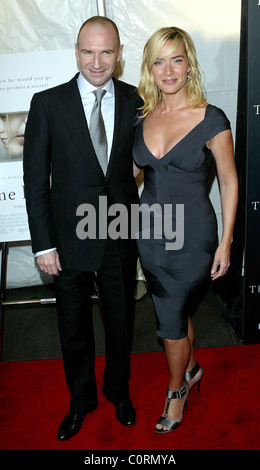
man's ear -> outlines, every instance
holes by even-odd
[[[123,51],[124,45],[120,45],[118,52],[118,56],[117,61],[118,63],[120,61],[122,57],[122,53]]]

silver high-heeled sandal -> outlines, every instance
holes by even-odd
[[[161,416],[157,423],[158,426],[158,424],[167,428],[166,430],[162,428],[161,429],[155,428],[155,432],[159,434],[164,434],[170,432],[180,426],[180,425],[182,421],[182,413],[181,411],[180,417],[180,421],[173,420],[167,417],[170,404],[171,400],[174,399],[181,399],[187,394],[186,398],[184,402],[183,406],[187,411],[187,406],[189,390],[189,386],[185,379],[183,385],[178,391],[172,391],[168,389],[167,392],[167,403],[165,411],[163,416]]]
[[[204,371],[200,366],[198,362],[196,361],[195,365],[191,371],[185,373],[185,380],[187,381],[189,385],[189,387],[190,391],[192,387],[197,384],[197,393],[201,392],[200,391],[200,383],[204,373]],[[202,374],[199,379],[194,381],[194,383],[190,384],[189,381],[191,381],[196,375],[200,370],[202,373]]]

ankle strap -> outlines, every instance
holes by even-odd
[[[167,398],[170,399],[178,399],[183,397],[186,393],[186,387],[184,382],[184,385],[177,391],[172,391],[168,389],[167,392]]]
[[[191,371],[185,373],[185,379],[187,380],[191,380],[197,373],[200,369],[200,366],[198,362],[196,362],[195,365]]]

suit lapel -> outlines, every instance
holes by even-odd
[[[129,101],[129,96],[121,89],[120,84],[114,77],[113,80],[115,87],[115,111],[114,128],[114,132],[112,146],[109,161],[106,177],[107,178],[109,177],[118,157],[118,151],[119,143],[123,141],[128,137],[124,135],[125,130],[129,130],[129,122],[131,122],[131,116],[128,116],[127,111],[128,110],[132,113],[131,103]]]
[[[56,100],[56,106],[65,125],[73,140],[76,144],[83,158],[87,159],[89,164],[93,166],[97,172],[103,175],[103,173],[94,150],[89,132],[87,123],[77,83],[77,74],[72,80],[65,85]],[[133,105],[127,93],[120,86],[120,82],[113,78],[115,89],[115,109],[114,132],[112,145],[106,177],[108,178],[118,157],[118,147],[120,142],[127,138],[125,132],[129,130],[129,123],[131,121],[133,110]]]
[[[69,82],[68,82],[56,101],[56,106],[65,125],[73,140],[76,144],[83,157],[88,159],[88,161],[99,173],[103,174],[102,170],[99,163],[94,150],[90,136],[86,119],[76,79],[78,74]]]

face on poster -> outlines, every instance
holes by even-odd
[[[14,162],[22,160],[23,156],[24,136],[25,128],[28,116],[28,112],[8,113],[3,112],[2,113],[0,109],[0,140],[1,144],[0,149],[0,164],[4,161]]]
[[[23,183],[23,170],[22,166],[24,142],[24,135],[28,112],[24,112],[10,113],[0,112],[0,241],[21,241],[30,240],[30,237],[26,212]]]

